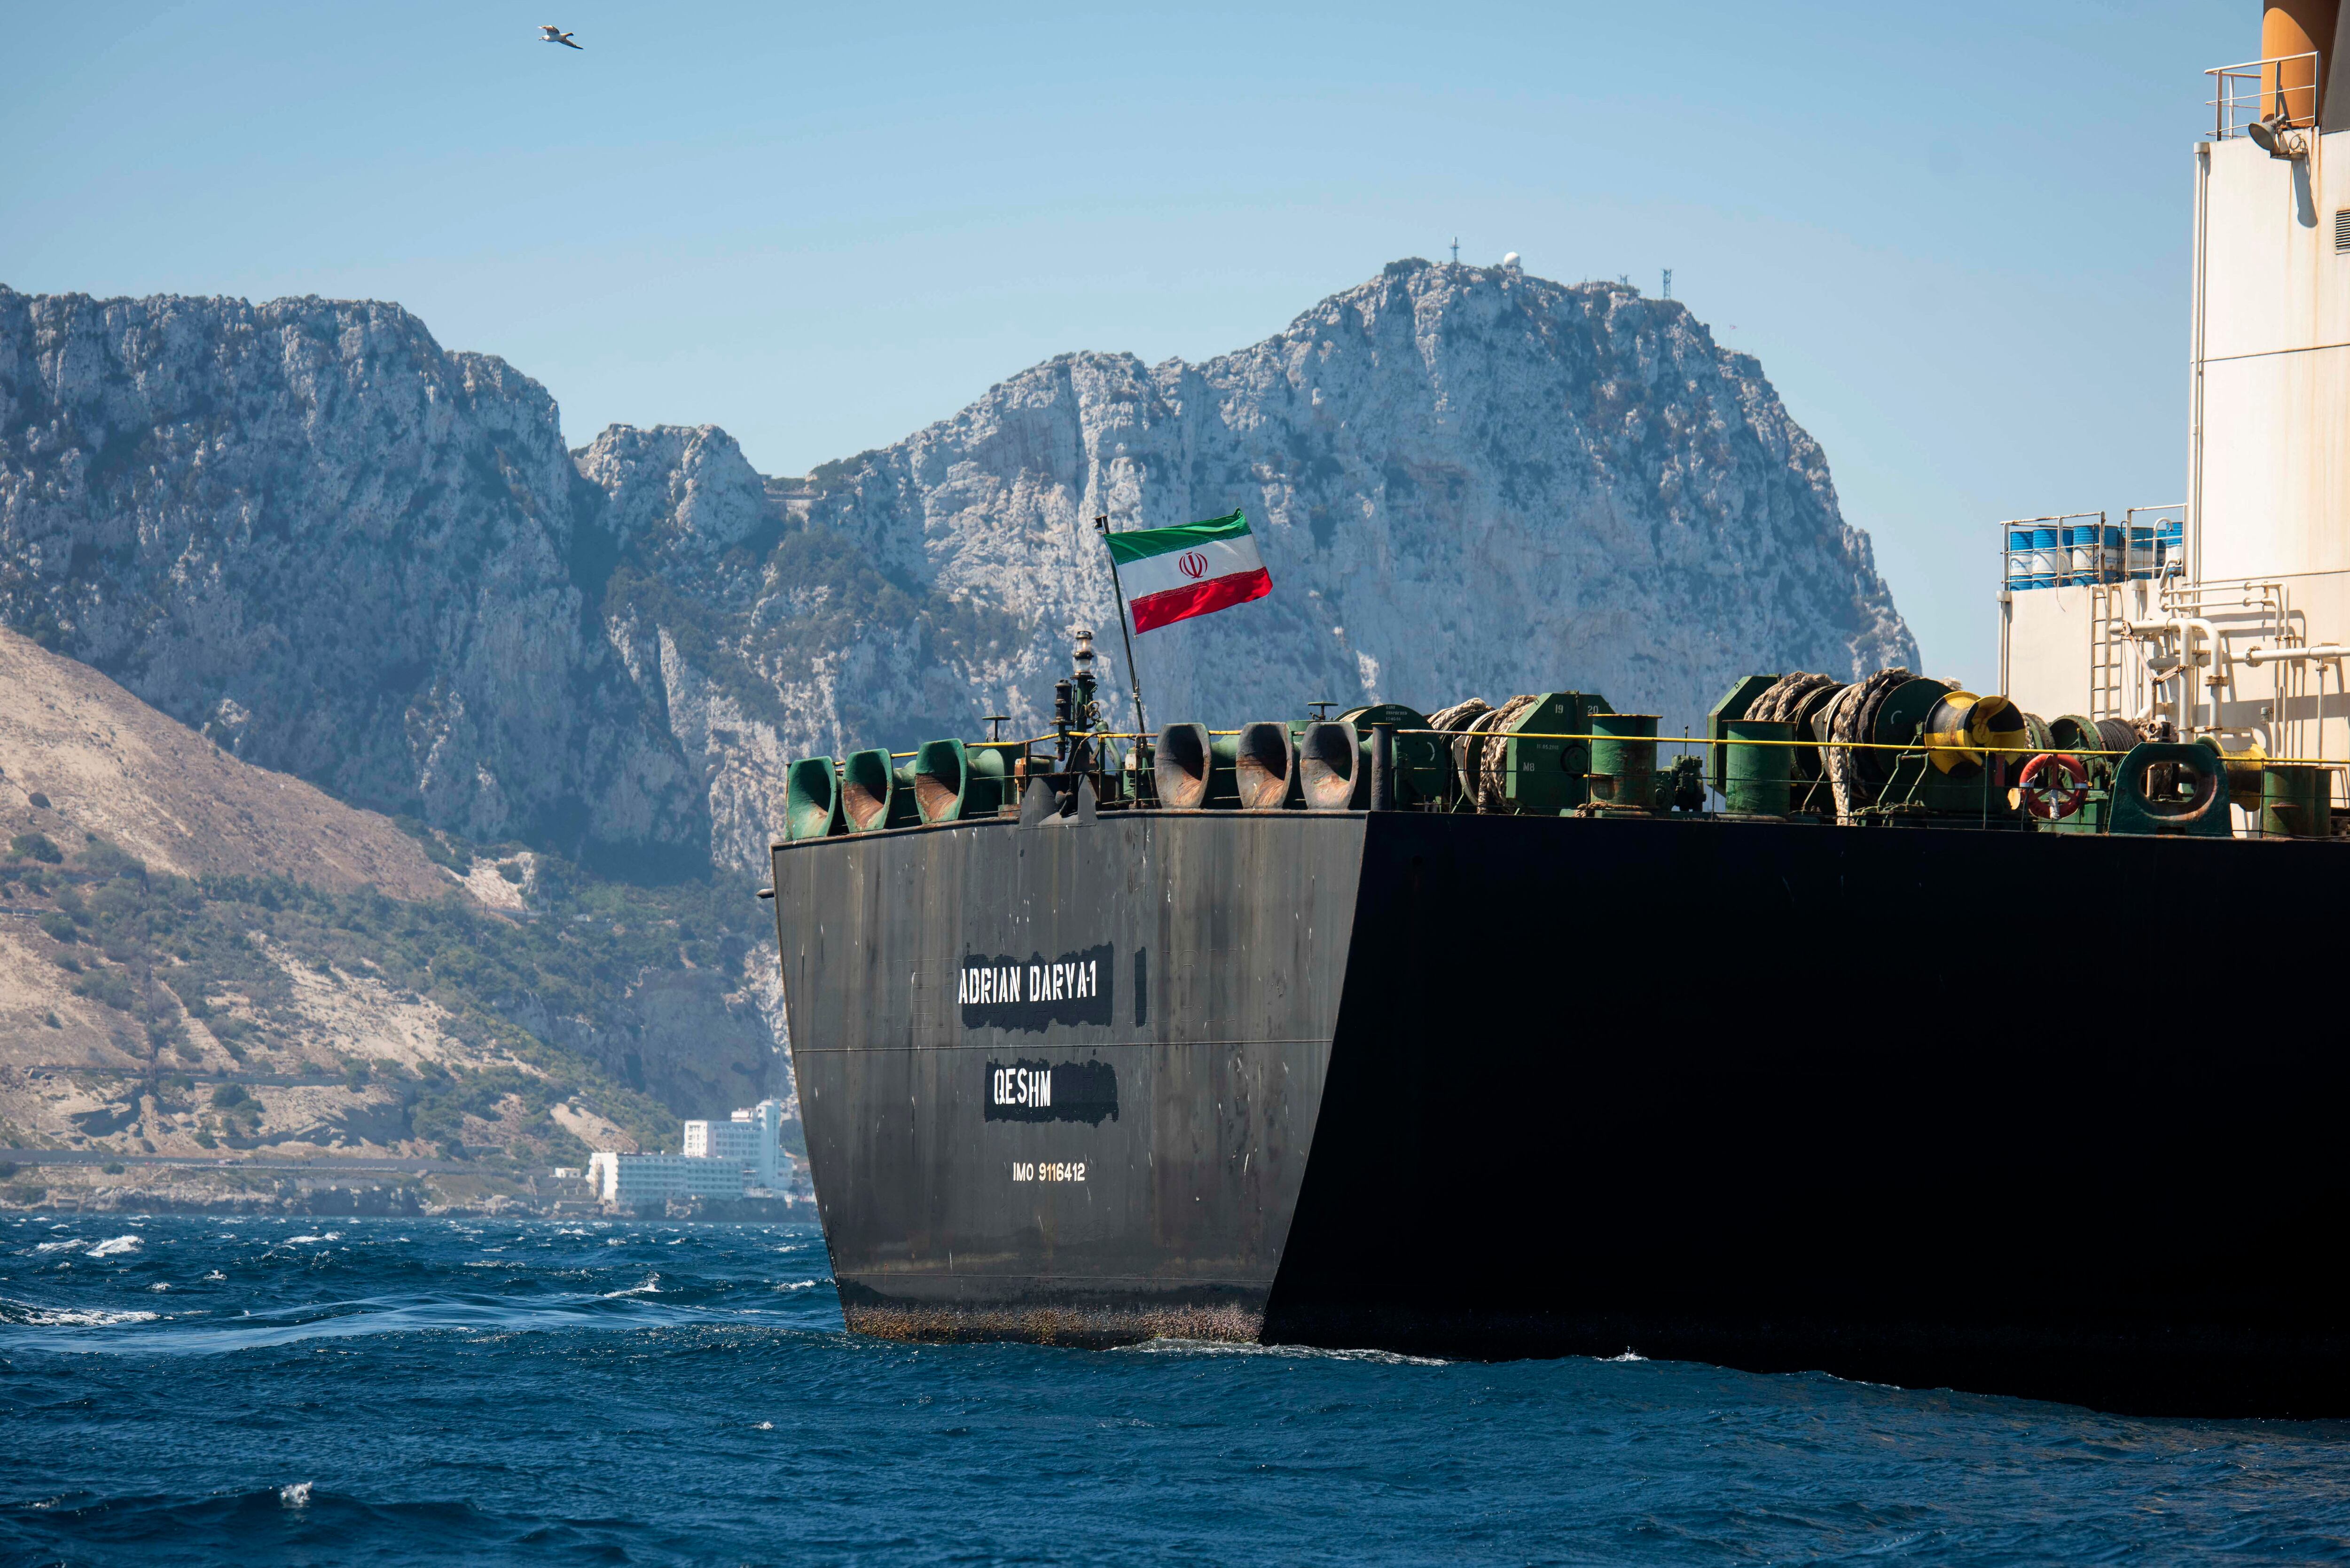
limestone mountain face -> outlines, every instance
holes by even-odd
[[[1151,723],[1295,716],[1311,699],[1446,703],[1565,687],[1693,725],[1735,674],[1803,667],[1850,676],[1918,657],[1861,534],[1842,522],[1823,452],[1788,415],[1753,358],[1721,348],[1684,307],[1612,285],[1560,286],[1508,270],[1409,261],[1318,305],[1266,342],[1197,365],[1084,352],[1047,361],[903,441],[787,480],[761,479],[721,430],[615,427],[567,455],[545,390],[493,358],[443,352],[398,307],[369,304],[36,298],[0,292],[0,614],[251,758],[479,839],[515,837],[653,866],[711,859],[746,876],[760,870],[791,757],[982,731],[989,711],[1040,730],[1074,624],[1100,631],[1111,720],[1131,724],[1107,562],[1091,519],[1148,527],[1245,511],[1273,576],[1272,597],[1139,639]]]
[[[700,853],[708,837],[702,792],[670,737],[648,717],[583,586],[605,564],[607,501],[573,467],[546,390],[494,358],[444,352],[406,311],[376,303],[32,297],[0,289],[0,618],[115,680],[246,761],[308,779],[345,799],[420,817],[477,839],[529,838],[580,851]]]
[[[1319,305],[1267,342],[1196,366],[1098,354],[1066,355],[1006,382],[968,409],[786,502],[809,524],[859,542],[880,574],[921,594],[936,625],[952,606],[1008,634],[993,644],[931,646],[894,670],[902,710],[931,705],[938,655],[1032,724],[1061,662],[1060,628],[1072,622],[1115,627],[1108,574],[1090,519],[1142,528],[1245,511],[1275,585],[1268,600],[1147,635],[1137,648],[1154,722],[1293,717],[1306,699],[1404,701],[1428,710],[1465,698],[1555,688],[1601,691],[1618,707],[1695,722],[1737,673],[1796,667],[1852,673],[1915,659],[1915,646],[1874,566],[1866,536],[1842,523],[1823,452],[1790,418],[1752,358],[1720,348],[1683,306],[1608,285],[1559,286],[1509,270],[1409,262]],[[818,681],[777,664],[778,682],[814,697]],[[877,628],[868,659],[889,659],[889,628]]]

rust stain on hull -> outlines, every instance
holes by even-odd
[[[1106,1349],[1159,1339],[1255,1344],[1261,1336],[1263,1312],[1241,1305],[972,1305],[886,1302],[843,1305],[848,1329],[873,1337],[920,1343],[1019,1342],[1080,1348]]]

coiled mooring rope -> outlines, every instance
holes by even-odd
[[[2103,747],[2111,752],[2126,753],[2142,740],[2153,740],[2157,738],[2151,732],[2153,726],[2135,726],[2126,721],[2116,718],[2103,718],[2093,721]]]
[[[1828,709],[1814,718],[1814,726],[1825,723],[1829,742],[1861,742],[1871,740],[1877,719],[1887,698],[1896,688],[1915,677],[1906,668],[1893,667],[1875,672],[1840,692]],[[1861,805],[1873,804],[1875,792],[1859,775],[1855,752],[1840,746],[1823,747],[1823,758],[1840,820],[1851,820]]]
[[[1433,732],[1451,733],[1464,730],[1475,718],[1491,711],[1490,706],[1481,699],[1471,698],[1430,715],[1429,725]]]
[[[1507,807],[1507,744],[1501,740],[1529,711],[1540,703],[1543,694],[1523,694],[1513,697],[1492,713],[1480,720],[1472,728],[1472,733],[1482,732],[1497,738],[1465,742],[1478,753],[1476,802],[1480,811],[1500,811]]]
[[[1479,719],[1491,713],[1492,708],[1481,699],[1472,697],[1430,715],[1429,727],[1439,733],[1458,734],[1464,732]],[[1466,767],[1466,742],[1455,741],[1448,743],[1457,777],[1462,779],[1464,789],[1468,788]]]
[[[1840,687],[1843,683],[1828,674],[1796,671],[1784,675],[1753,701],[1743,717],[1753,720],[1796,722],[1807,701],[1819,691]]]
[[[1506,733],[1526,712],[1540,703],[1542,694],[1513,695],[1497,709],[1474,697],[1430,715],[1430,730],[1460,737],[1449,742],[1454,767],[1464,797],[1474,811],[1498,811],[1507,808]]]

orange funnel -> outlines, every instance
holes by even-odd
[[[2330,55],[2334,45],[2341,0],[2264,0],[2260,58],[2281,63],[2263,68],[2260,115],[2266,116],[2282,106],[2292,124],[2306,127],[2316,123],[2323,100],[2322,68],[2330,74]],[[2286,59],[2315,51],[2321,58]]]

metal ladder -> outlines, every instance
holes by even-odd
[[[2089,659],[2089,718],[2125,717],[2123,655],[2123,644],[2111,636],[2110,626],[2126,612],[2122,597],[2126,585],[2116,583],[2092,586],[2089,602],[2092,623]]]

